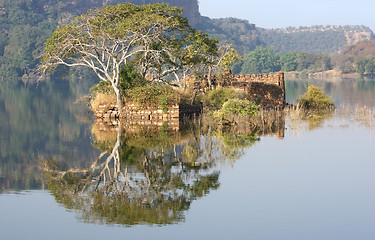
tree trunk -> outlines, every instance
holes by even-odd
[[[197,95],[198,91],[199,90],[194,90],[194,93],[191,101],[191,105],[193,105]]]
[[[118,108],[118,112],[121,113],[122,103],[121,91],[120,90],[117,85],[113,82],[112,81],[112,86],[115,92],[116,96],[117,104]]]
[[[209,68],[208,75],[207,77],[209,90],[213,89],[212,88],[211,73],[212,75],[212,67],[210,64]]]
[[[120,91],[117,86],[114,90],[115,90],[117,103],[118,107],[121,108],[122,106],[121,92]]]

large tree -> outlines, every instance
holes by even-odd
[[[92,69],[101,80],[110,82],[117,96],[117,103],[121,106],[121,93],[119,86],[121,68],[130,61],[135,61],[144,76],[149,73],[154,78],[159,80],[169,74],[178,71],[185,63],[184,59],[189,45],[193,44],[197,32],[190,27],[186,18],[182,17],[182,9],[161,4],[139,6],[127,3],[111,6],[107,6],[102,9],[90,10],[87,14],[77,17],[71,24],[57,29],[47,41],[40,67],[42,71],[52,70],[59,65],[72,66],[84,66]],[[199,33],[200,37],[207,37],[203,33]]]

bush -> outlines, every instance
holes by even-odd
[[[259,106],[258,106],[253,102],[248,101],[250,100],[244,99],[240,99],[234,98],[236,99],[230,99],[224,103],[222,108],[219,110],[214,112],[214,117],[218,117],[225,118],[230,115],[235,114],[233,115],[248,116],[256,116],[259,110]]]
[[[126,65],[120,70],[120,82],[119,87],[123,94],[125,91],[125,90],[137,87],[144,86],[147,84],[147,80],[146,80],[133,68],[135,67],[130,64]]]
[[[206,106],[210,108],[214,108],[217,109],[221,108],[224,103],[225,102],[231,98],[233,97],[234,91],[233,89],[225,88],[219,88],[217,89],[208,91],[202,100],[204,106]]]
[[[133,88],[143,86],[147,84],[147,81],[138,73],[136,71],[132,65],[128,64],[123,67],[120,71],[120,79],[119,86],[118,86],[120,90],[122,95],[124,95],[127,90]],[[114,95],[115,93],[111,84],[109,81],[100,81],[100,82],[93,86],[90,90],[93,96],[95,96],[100,93],[110,95]]]
[[[142,105],[161,105],[166,111],[167,106],[177,104],[180,102],[180,96],[172,87],[165,85],[158,86],[152,85],[145,85],[147,86],[142,86],[129,89],[125,92],[124,96],[127,101],[132,101],[138,103]]]
[[[219,89],[212,90],[207,92],[205,96],[203,96],[202,101],[204,106],[209,108],[218,109],[222,108],[223,104],[229,100],[234,98],[241,99],[246,99],[247,95],[245,92],[236,92],[234,89],[230,88],[217,88]]]
[[[305,109],[331,109],[335,107],[335,106],[331,98],[325,94],[322,88],[320,87],[315,86],[311,85],[310,87],[309,85],[307,92],[302,95],[300,99],[297,100],[297,104],[300,108]]]

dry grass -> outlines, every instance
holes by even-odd
[[[362,107],[348,108],[344,108],[340,109],[340,113],[343,114],[347,114],[350,116],[351,120],[356,122],[357,123],[365,126],[374,131],[375,127],[375,114],[374,109],[370,108],[366,106],[360,106]]]
[[[103,141],[113,141],[115,142],[117,138],[117,130],[115,127],[100,123],[94,123],[92,126],[91,131],[92,135],[95,140],[96,141],[100,142]]]
[[[347,127],[353,125],[363,126],[367,128],[373,133],[375,130],[375,114],[374,109],[370,108],[366,106],[362,106],[350,107],[344,106],[331,111],[307,111],[303,109],[297,108],[286,108],[285,111],[289,116],[291,124],[291,128],[295,132],[299,132],[307,125],[307,129],[310,130],[316,129],[322,127],[326,120],[333,118],[337,121],[337,126],[342,127]]]
[[[90,103],[91,109],[94,111],[98,110],[100,105],[104,105],[102,104],[108,105],[112,103],[116,103],[116,97],[114,94],[112,95],[101,93],[97,93],[92,99]]]

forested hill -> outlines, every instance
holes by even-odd
[[[57,26],[68,24],[74,17],[86,12],[89,9],[100,8],[106,5],[112,5],[124,2],[123,0],[77,0],[73,1],[59,0],[0,0],[0,81],[10,81],[22,77],[25,82],[29,79],[31,70],[35,68],[38,63],[43,48],[43,44],[52,33]],[[184,14],[193,26],[200,21],[200,17],[198,2],[197,0],[128,0],[127,2],[140,5],[144,4],[161,2],[180,7],[185,9]]]
[[[286,52],[295,51],[300,51],[314,53],[336,53],[344,49],[345,46],[354,44],[360,41],[375,39],[375,36],[373,32],[370,28],[363,26],[315,26],[311,27],[302,27],[296,28],[292,27],[281,29],[272,29],[256,28],[260,36],[260,40],[267,46],[273,46],[276,51]]]
[[[308,28],[266,29],[258,28],[247,21],[234,18],[212,19],[200,15],[199,10],[198,0],[76,0],[72,1],[60,0],[0,0],[0,81],[23,78],[24,82],[33,77],[30,73],[37,65],[43,48],[43,44],[57,26],[69,23],[72,18],[85,12],[89,9],[126,2],[140,5],[142,4],[167,3],[173,6],[184,8],[184,14],[189,20],[192,26],[208,33],[213,37],[219,39],[221,43],[231,43],[240,53],[245,54],[253,50],[258,46],[267,47],[273,46],[276,51],[301,51],[319,53],[336,53],[347,45],[362,40],[374,39],[374,34],[368,27],[358,26],[334,27],[330,26],[326,27],[320,26]]]
[[[242,54],[244,54],[256,48],[255,47],[263,44],[260,40],[258,32],[254,24],[249,23],[247,20],[243,20],[235,18],[231,18],[211,19],[207,17],[201,17],[200,22],[196,26],[196,28],[210,34],[210,36],[217,38],[222,44],[232,44],[234,48]]]

